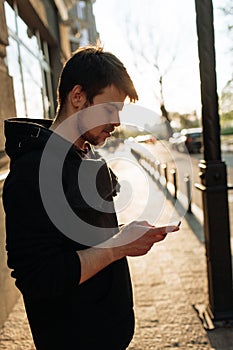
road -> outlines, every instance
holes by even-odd
[[[192,206],[193,208],[195,204],[198,208],[202,209],[202,192],[195,187],[195,183],[201,183],[199,175],[199,163],[203,158],[203,154],[195,154],[181,153],[177,151],[172,149],[169,143],[165,141],[160,141],[155,145],[142,145],[141,147],[145,148],[153,156],[161,163],[165,163],[167,166],[167,171],[169,179],[172,183],[173,180],[170,172],[172,168],[176,168],[178,181],[177,181],[179,190],[186,195],[187,193],[187,188],[186,184],[184,180],[188,175],[190,176],[191,186]],[[233,161],[232,152],[222,152],[222,159],[226,164],[227,168],[227,172],[228,184],[232,186],[233,182]],[[229,190],[228,194],[229,210],[230,227],[231,235],[231,247],[233,253],[233,190]]]

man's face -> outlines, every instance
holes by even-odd
[[[119,110],[123,109],[123,103],[126,97],[125,93],[118,90],[114,85],[110,85],[105,88],[101,94],[95,96],[93,100],[93,105],[89,108],[88,108],[86,114],[84,111],[84,118],[82,119],[82,123],[81,128],[85,128],[86,131],[83,133],[82,138],[86,141],[93,145],[99,145],[103,144],[108,137],[109,137],[116,127],[120,125],[119,114]],[[89,122],[90,127],[87,126]]]

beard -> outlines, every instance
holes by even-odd
[[[84,141],[89,143],[94,146],[96,146],[103,147],[106,143],[108,136],[107,136],[103,139],[104,138],[100,136],[102,135],[97,135],[99,136],[92,135],[90,131],[87,132],[82,135],[82,137],[84,140]]]

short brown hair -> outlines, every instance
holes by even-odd
[[[133,83],[124,65],[116,56],[109,52],[105,52],[102,47],[94,46],[87,46],[80,48],[73,53],[70,59],[67,60],[60,75],[57,93],[57,103],[58,101],[57,115],[61,110],[65,103],[68,93],[72,90],[75,85],[80,85],[87,95],[87,98],[90,103],[93,103],[93,98],[98,94],[107,86],[112,84],[116,86],[119,90],[124,92],[129,98],[132,103],[139,99]]]

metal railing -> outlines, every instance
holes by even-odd
[[[131,147],[131,152],[138,161],[139,163],[157,184],[159,184],[160,188],[165,190],[169,194],[171,198],[177,200],[180,193],[178,186],[178,176],[177,169],[174,167],[169,170],[167,163],[154,159],[152,159],[145,154]],[[192,213],[191,181],[190,175],[186,174],[183,179],[186,185],[186,192],[181,195],[186,197],[187,208],[185,208],[187,212]]]

